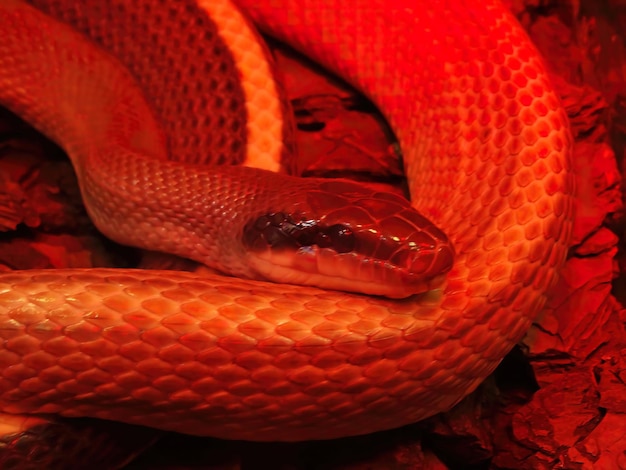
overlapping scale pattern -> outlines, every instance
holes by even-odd
[[[401,141],[413,203],[447,233],[455,247],[456,260],[443,288],[402,302],[219,277],[197,278],[187,274],[101,271],[24,272],[0,274],[0,409],[12,413],[52,412],[72,416],[90,415],[195,434],[250,440],[294,440],[338,437],[397,427],[448,409],[477,386],[521,337],[543,305],[567,252],[572,214],[570,140],[567,121],[536,50],[515,21],[496,0],[393,1],[367,0],[244,0],[238,1],[262,27],[300,48],[364,90],[386,114]],[[181,57],[192,58],[186,34],[167,25],[168,17],[150,2],[128,2],[131,14],[144,29],[124,32],[130,37],[147,33],[176,47]],[[120,36],[114,40],[115,52],[136,62],[143,52]],[[154,67],[143,70],[157,89],[172,86]],[[170,102],[171,120],[186,119],[193,110]],[[103,20],[96,15],[79,20],[92,29]],[[177,145],[191,151],[196,140],[183,138]],[[194,104],[206,99],[188,86]]]

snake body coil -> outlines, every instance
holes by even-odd
[[[239,5],[261,28],[296,47],[363,90],[378,105],[395,130],[403,151],[412,204],[444,230],[456,249],[456,259],[441,288],[402,301],[216,276],[200,277],[186,273],[110,270],[26,271],[0,274],[0,410],[8,414],[57,413],[67,416],[93,416],[193,434],[252,440],[304,440],[354,435],[401,426],[450,408],[482,381],[521,337],[542,307],[567,253],[572,213],[568,123],[536,50],[515,20],[497,0],[327,0],[241,0]],[[20,2],[5,1],[1,7],[0,100],[60,143],[72,156],[92,218],[105,217],[105,224],[122,241],[134,235],[122,233],[130,217],[150,246],[150,225],[156,219],[163,233],[196,224],[201,233],[173,238],[165,250],[186,244],[211,254],[216,249],[199,239],[229,240],[228,227],[210,228],[211,216],[200,221],[198,191],[214,195],[226,213],[238,214],[241,189],[251,181],[224,183],[207,171],[163,161],[169,153],[189,162],[205,152],[206,137],[195,135],[211,124],[213,108],[199,89],[223,86],[239,74],[247,85],[231,84],[226,87],[242,91],[217,109],[239,109],[246,118],[220,116],[213,120],[229,130],[229,138],[215,143],[212,164],[230,152],[243,163],[251,146],[260,145],[268,154],[281,154],[280,138],[290,132],[278,124],[268,124],[271,140],[255,132],[274,119],[253,120],[254,110],[245,88],[253,81],[268,89],[258,106],[279,114],[281,105],[265,70],[257,73],[255,56],[232,54],[239,70],[225,82],[209,80],[205,61],[195,42],[204,23],[244,28],[225,1],[113,1],[104,9],[99,1],[35,0],[31,3],[92,36],[132,71],[140,85],[124,81],[108,62],[100,63],[90,44],[59,40],[56,23],[45,24]],[[148,212],[133,187],[140,182],[152,189]],[[100,196],[103,188],[129,188],[114,201]],[[183,202],[190,209],[174,222],[163,222],[167,216],[180,217],[172,201]],[[38,38],[53,47],[40,57],[31,43]],[[273,198],[285,199],[286,186],[272,185]],[[235,48],[238,39],[219,32],[221,43]],[[101,166],[88,167],[91,151],[99,151]],[[136,97],[143,90],[157,112]],[[99,82],[115,92],[103,95]],[[132,216],[116,216],[119,207]],[[126,158],[131,153],[152,158]]]

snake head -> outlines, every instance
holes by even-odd
[[[430,290],[440,284],[445,274],[452,266],[454,255],[453,247],[443,232],[411,206],[408,200],[392,193],[376,191],[365,186],[345,180],[317,180],[316,184],[307,187],[303,194],[287,197],[282,208],[260,214],[244,226],[243,240],[248,256],[249,266],[255,271],[256,277],[277,282],[304,285],[397,298],[401,298]]]

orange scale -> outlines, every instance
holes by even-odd
[[[84,289],[87,292],[89,292],[103,298],[109,295],[113,295],[119,292],[118,286],[106,283],[105,281],[100,283],[95,283],[86,285]]]
[[[543,230],[543,224],[538,221],[534,221],[524,226],[524,238],[529,241],[534,240],[544,235]]]
[[[543,97],[544,93],[545,94],[546,90],[545,86],[541,83],[540,82],[536,82],[532,84],[531,84],[529,88],[531,92],[534,96],[538,98]]]
[[[70,380],[74,379],[75,373],[68,370],[58,365],[39,371],[38,377],[42,382],[50,384],[51,383],[57,383],[63,380]],[[20,365],[12,367],[4,371],[2,375],[11,380],[19,379],[21,377],[22,380],[32,376],[32,369],[27,370]],[[44,398],[41,395],[40,398]]]
[[[518,48],[517,52],[517,56],[523,63],[527,63],[534,55],[535,54],[533,50],[527,45],[523,45]]]
[[[534,65],[528,64],[527,64],[523,67],[522,71],[526,76],[532,79],[536,79],[538,77],[539,73],[537,69]]]
[[[546,158],[546,153],[542,154],[542,148],[544,151],[546,150],[542,142],[542,144],[536,147],[534,151],[524,147],[524,151],[520,153],[519,158],[521,162],[525,167],[529,167],[533,165],[540,158]]]
[[[518,242],[513,244],[509,247],[508,260],[512,262],[523,262],[526,258],[528,254],[528,247],[527,240],[521,240]]]
[[[530,279],[529,285],[532,285],[536,289],[540,289],[545,287],[551,280],[553,276],[551,272],[547,270],[538,270],[535,276]]]
[[[498,216],[509,208],[507,201],[503,198],[496,198],[493,203],[489,207],[489,216],[494,217]]]
[[[507,127],[510,136],[516,136],[520,135],[524,127],[521,119],[517,118],[510,120]],[[513,141],[513,137],[511,137],[510,140]]]
[[[455,340],[450,339],[435,349],[433,356],[434,361],[441,361],[447,364],[453,364],[457,361],[460,356],[464,356],[465,354],[464,348],[459,347],[459,342]],[[426,380],[432,380],[432,378]]]
[[[498,263],[494,265],[492,269],[489,272],[488,279],[491,286],[495,282],[502,281],[506,282],[510,280],[511,274],[511,268],[503,263],[507,259],[502,255],[500,254]]]
[[[506,174],[510,176],[514,176],[519,171],[522,166],[521,161],[517,158],[508,158],[503,164]],[[502,192],[499,194],[505,195],[510,193],[510,190],[504,193]]]
[[[216,309],[220,316],[236,324],[244,322],[252,318],[253,314],[250,309],[236,304],[232,305],[227,305],[220,307]]]
[[[516,57],[512,56],[508,56],[505,63],[505,66],[511,70],[514,71],[520,70],[522,67],[522,62]]]
[[[479,124],[486,127],[491,122],[492,116],[492,110],[490,109],[486,109],[480,114]]]
[[[535,101],[532,105],[532,109],[534,113],[535,113],[539,116],[543,117],[547,115],[549,111],[548,107],[541,101]]]
[[[55,366],[58,360],[57,356],[50,354],[39,349],[26,355],[20,354],[23,357],[18,360],[24,367],[31,369],[43,369]],[[4,367],[7,371],[11,364],[8,364],[4,360],[0,361],[2,367]],[[20,357],[12,353],[8,353],[10,357]],[[4,351],[2,355],[7,354]]]
[[[490,61],[489,53],[492,48],[493,50],[493,47],[486,46],[482,46],[481,47],[480,42],[478,37],[471,36],[477,41],[474,41],[478,43],[477,47],[474,51],[475,55],[475,59],[479,59],[477,60],[481,62],[486,62]]]
[[[387,359],[378,359],[377,361],[365,367],[363,371],[363,376],[372,380],[376,383],[383,383],[392,379],[398,372],[397,364],[396,361],[392,361]]]
[[[493,99],[492,108],[494,111],[498,111],[498,115],[503,114],[501,115],[507,116],[502,112],[501,112],[505,107],[507,102],[504,95],[503,94],[498,92],[499,93],[495,93]]]
[[[230,364],[228,365],[222,366],[216,369],[214,375],[214,379],[222,383],[226,386],[245,380],[249,379],[249,371],[241,367],[234,364]]]
[[[217,403],[213,400],[217,397],[215,395],[223,390],[223,384],[218,383],[213,377],[206,377],[191,383],[189,390],[202,396],[211,396],[212,400],[212,406],[217,406]]]
[[[503,67],[498,67],[497,74],[499,79],[503,82],[507,82],[511,79],[512,75],[512,73],[510,69],[505,66],[501,66]]]
[[[488,82],[487,86],[486,87],[492,95],[496,95],[498,92],[499,94],[501,82],[499,78],[491,78]]]
[[[310,361],[310,364],[318,368],[323,369],[332,369],[341,366],[346,360],[346,356],[343,354],[338,352],[331,349],[327,349],[313,356]]]
[[[496,218],[496,226],[499,231],[503,232],[513,227],[518,226],[517,221],[515,217],[515,212],[509,211],[501,215]]]
[[[483,240],[483,250],[488,251],[494,250],[502,246],[502,233],[497,233],[492,230],[490,231],[486,231],[479,235],[484,237]],[[472,282],[472,280],[477,279],[476,277],[471,274],[467,277],[468,282]],[[491,227],[485,226],[486,229]]]
[[[501,47],[493,51],[491,59],[492,64],[501,65],[505,63],[507,52],[502,48]]]
[[[515,176],[515,180],[520,188],[526,188],[534,181],[534,177],[531,170],[527,167],[521,169]]]
[[[546,236],[544,237],[548,240],[561,240],[565,237],[570,237],[573,229],[571,219],[567,219],[566,223],[560,224],[553,221],[551,223],[547,221],[547,226],[545,230]],[[551,248],[557,252],[558,252],[560,256],[564,256],[564,254],[567,250],[567,247],[560,244],[558,244]],[[554,265],[559,263],[558,259],[556,261],[551,259],[550,265],[554,266]]]
[[[167,375],[165,376],[156,378],[153,382],[153,387],[163,392],[169,394],[176,392],[187,389],[189,385],[187,381],[175,375]]]
[[[532,108],[525,108],[523,109],[522,109],[519,116],[521,121],[523,122],[526,127],[531,126],[537,122],[537,115],[533,112]]]
[[[555,215],[559,217],[569,210],[569,205],[571,201],[559,197],[554,199],[553,204],[553,208]],[[556,194],[561,192],[562,188],[557,186],[552,186],[551,182],[554,180],[554,184],[559,184],[555,181],[558,178],[550,176],[547,180],[546,185],[546,191],[548,195],[552,196]]]
[[[492,77],[494,75],[495,69],[494,71],[494,66],[492,62],[486,62],[482,64],[482,76],[486,78]]]
[[[505,42],[500,44],[500,49],[499,49],[504,55],[508,57],[515,52],[514,51],[513,42]],[[504,23],[503,25],[502,24],[504,30]]]
[[[553,206],[551,198],[545,197],[537,200],[535,204],[535,211],[537,216],[543,219],[552,215],[553,215]]]
[[[93,342],[101,343],[101,338],[102,328],[90,322],[84,321],[78,321],[80,322],[65,326],[63,329],[66,337],[81,342],[81,351],[83,348],[84,344],[89,344]],[[29,325],[26,330],[32,336],[43,340],[49,338],[48,333],[56,334],[59,331],[58,326],[50,326],[54,329],[47,329],[43,330],[41,323],[47,322],[47,320],[43,320],[45,321],[35,325]],[[42,329],[46,334],[45,339],[41,333]]]
[[[537,142],[539,138],[539,137],[535,129],[526,127],[528,128],[525,128],[521,135],[522,140],[528,145],[530,146]]]
[[[493,51],[497,51],[499,47],[499,34],[495,33],[483,37],[483,48],[491,53],[489,55],[490,60],[493,60]]]
[[[545,264],[549,265],[550,266],[558,266],[561,261],[563,255],[562,251],[563,247],[559,248],[554,248],[547,253],[546,252],[545,260]]]
[[[481,352],[489,346],[485,341],[483,341],[472,348],[475,354],[468,354],[457,363],[454,368],[455,375],[460,378],[465,377],[471,380],[471,378],[481,373],[489,367],[487,363],[483,361],[480,355]],[[483,330],[483,335],[486,334]]]
[[[522,73],[514,73],[512,77],[512,83],[513,83],[519,88],[524,88],[526,87],[528,82],[528,78]]]
[[[468,109],[473,107],[476,102],[476,98],[474,94],[468,93],[463,96],[461,96],[462,104],[463,107]],[[460,82],[466,84],[466,88],[469,88],[468,80],[469,79],[465,78]]]
[[[467,296],[471,298],[486,298],[488,295],[491,287],[491,283],[486,280],[487,275],[485,270],[478,278],[479,280],[471,283],[467,288]]]
[[[346,385],[362,378],[362,369],[359,367],[350,364],[347,363],[335,368],[327,371],[326,375],[328,379],[336,383],[341,384],[346,384]]]
[[[415,380],[418,380],[422,377],[426,378],[435,374],[437,370],[439,370],[441,365],[431,357],[431,354],[420,353],[422,354],[414,354],[402,360],[398,361],[397,366],[398,371],[410,373]]]
[[[547,177],[548,174],[549,176],[550,171],[547,164],[546,164],[545,160],[539,160],[531,167],[536,179],[538,180],[542,180]]]
[[[512,85],[508,84],[503,87],[503,92],[506,98],[510,100],[506,103],[505,111],[510,117],[514,117],[518,116],[522,108],[518,102],[514,99],[517,94],[517,88],[513,87]],[[511,93],[507,92],[507,87],[510,87],[512,91]]]
[[[234,359],[234,363],[240,367],[252,371],[259,369],[267,364],[271,364],[273,357],[269,355],[256,350],[250,350],[237,355]]]
[[[332,347],[332,344],[335,339],[320,335],[312,334],[294,343],[293,350],[302,354],[312,357]]]
[[[141,333],[141,338],[146,344],[150,344],[156,348],[164,348],[164,347],[174,343],[178,340],[179,335],[173,331],[166,327],[160,326],[161,327],[151,328]]]
[[[182,312],[169,315],[161,320],[161,325],[175,333],[180,336],[198,330],[197,319],[183,312]]]
[[[544,98],[544,102],[549,109],[554,110],[560,110],[560,103],[558,99],[555,95],[551,93]],[[553,125],[556,129],[560,130],[564,123],[562,113],[559,112],[554,114],[550,119]]]
[[[545,191],[542,182],[534,180],[532,173],[529,169],[528,174],[530,175],[531,181],[526,187],[525,194],[527,201],[533,204],[538,204],[541,199],[545,197]]]
[[[295,343],[294,341],[286,337],[279,335],[274,335],[266,339],[259,340],[257,344],[256,349],[260,351],[271,355],[276,356],[285,352],[291,349]]]
[[[489,107],[490,99],[490,95],[484,91],[484,90],[481,83],[481,92],[478,98],[477,105],[480,109],[484,109]]]
[[[156,297],[157,298],[148,299],[141,302],[141,307],[145,310],[161,318],[167,315],[171,315],[177,313],[179,310],[179,304],[174,301],[169,299]],[[118,308],[122,308],[119,305]]]
[[[550,167],[551,171],[558,175],[558,174],[562,174],[565,168],[564,163],[561,159],[557,158],[553,158],[548,161],[549,169]]]
[[[469,253],[465,259],[465,266],[468,268],[475,268],[482,264],[484,260],[484,254],[481,252],[474,251]]]
[[[506,242],[506,235],[509,231],[518,226],[513,212],[509,211],[509,212],[503,214],[496,219],[496,226],[501,233],[505,235],[503,238],[505,240],[505,244],[509,244]]]
[[[534,100],[533,96],[528,93],[524,91],[518,97],[520,103],[524,106],[530,106]]]
[[[503,149],[506,145],[509,139],[509,134],[505,127],[509,121],[503,113],[502,118],[502,125],[495,125],[499,130],[495,134],[493,138],[492,142],[495,147],[499,149]]]
[[[557,152],[561,152],[565,145],[563,141],[559,135],[553,135],[550,139],[550,143],[552,144],[554,148]]]
[[[512,162],[513,158],[508,161],[513,163],[507,163],[513,168],[505,168],[505,171],[508,176],[506,178],[502,178],[498,187],[498,193],[504,198],[512,194],[515,189],[515,181],[513,177],[519,170],[522,166],[516,161]],[[507,204],[511,205],[511,202],[507,200]]]
[[[524,192],[520,189],[514,186],[514,190],[509,197],[509,206],[513,209],[518,209],[526,204],[526,197],[524,196]]]
[[[185,363],[190,361],[194,361],[195,357],[195,353],[191,350],[185,346],[179,343],[174,343],[162,348],[157,352],[157,356],[161,359],[172,364],[176,366],[180,364]]]
[[[237,330],[241,333],[250,337],[257,341],[263,340],[273,336],[274,334],[274,325],[264,321],[257,318],[253,318],[253,319],[240,324],[237,326]]]
[[[535,125],[535,129],[539,136],[543,138],[547,137],[550,133],[552,129],[551,128],[548,123],[544,120],[539,120]]]
[[[250,372],[250,380],[261,385],[265,387],[266,386],[272,383],[279,383],[285,381],[286,374],[284,370],[278,368],[271,365],[265,365]]]

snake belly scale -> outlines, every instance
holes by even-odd
[[[291,440],[322,439],[360,434],[406,425],[447,409],[476,388],[523,335],[549,295],[568,248],[573,203],[569,125],[537,51],[515,20],[497,0],[326,0],[240,0],[237,5],[263,30],[290,44],[361,89],[385,114],[401,143],[412,204],[444,230],[456,248],[455,262],[440,288],[401,300],[218,276],[200,276],[186,273],[96,269],[5,272],[0,275],[0,411],[13,414],[56,413],[66,416],[92,416],[200,435],[253,440]],[[168,136],[193,113],[207,112],[197,91],[179,76],[184,102],[167,103],[167,88],[172,86],[158,68],[146,68],[137,83],[152,83],[156,114],[133,94],[141,85],[112,83],[121,98],[113,104],[88,87],[70,97],[50,91],[36,61],[50,60],[49,71],[61,69],[80,80],[82,66],[89,66],[108,82],[118,78],[105,67],[68,60],[62,49],[55,57],[33,59],[25,50],[30,34],[19,35],[32,12],[19,2],[7,1],[0,8],[0,22],[15,24],[16,37],[3,37],[0,64],[1,102],[53,137],[69,154],[130,141],[131,149],[111,149],[111,153],[145,153],[131,169],[112,162],[106,177],[119,171],[129,179],[152,178],[160,184],[183,180],[176,163],[163,162],[169,152],[191,158],[200,154],[199,138]],[[182,35],[199,22],[190,21],[183,32],[173,27],[181,12],[210,15],[215,23],[233,20],[228,2],[166,2],[173,12],[158,10],[165,2],[118,1],[131,16],[122,35],[115,35],[117,8],[95,9],[96,0],[36,0],[31,3],[96,38],[103,30],[110,33],[106,48],[123,63],[152,54],[145,42],[128,39],[147,34],[193,61],[194,51]],[[166,198],[187,197],[177,188],[164,192],[159,204],[168,207]],[[94,135],[87,112],[105,113]],[[253,138],[248,130],[238,158],[241,163]],[[279,140],[290,131],[275,123],[272,132]],[[255,112],[245,98],[238,99],[245,116]],[[52,36],[55,28],[41,25],[41,31]],[[123,113],[122,124],[107,114]],[[94,109],[81,108],[80,102],[94,103]],[[71,48],[93,47],[88,40]],[[280,109],[272,100],[261,105]],[[97,206],[97,196],[85,204]]]

